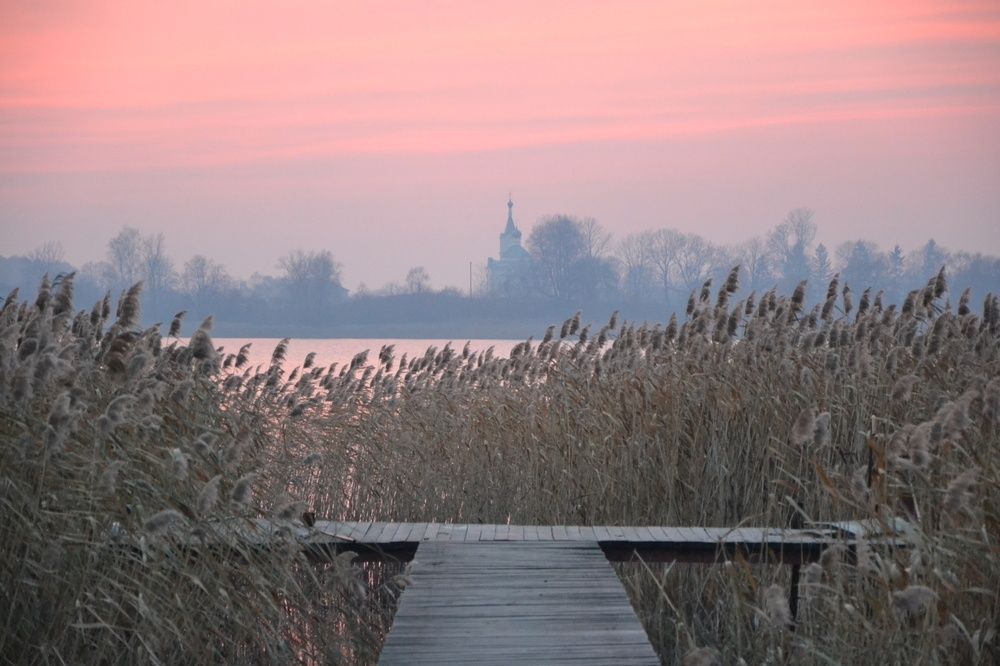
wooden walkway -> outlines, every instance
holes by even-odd
[[[240,540],[267,544],[279,531],[289,531],[306,549],[319,555],[353,549],[363,556],[379,558],[389,556],[404,560],[412,559],[418,545],[429,543],[489,543],[502,542],[597,543],[609,560],[622,562],[640,559],[647,561],[716,562],[738,554],[751,560],[795,565],[816,560],[827,546],[838,543],[851,547],[872,526],[861,523],[834,523],[806,529],[789,529],[750,527],[728,528],[678,527],[560,526],[386,522],[344,522],[316,521],[311,527],[275,523],[261,518],[238,530]],[[892,546],[905,546],[908,542],[894,534],[877,534],[880,543]]]
[[[853,551],[862,540],[891,548],[911,547],[916,537],[904,521],[828,523],[804,529],[759,528],[645,527],[313,521],[304,516],[305,523],[261,519],[218,525],[213,537],[200,537],[192,546],[270,547],[276,542],[297,541],[306,553],[320,559],[349,550],[363,558],[413,560],[410,585],[406,587],[380,659],[380,664],[545,664],[567,662],[586,664],[655,664],[659,662],[609,561],[648,561],[715,562],[736,556],[764,563],[793,565],[789,600],[794,618],[798,595],[798,565],[818,559],[825,548],[838,543]]]
[[[386,666],[414,664],[585,664],[656,665],[660,663],[614,571],[596,542],[548,540],[543,541],[473,542],[432,541],[420,545],[411,568],[411,582],[405,590],[378,663]]]

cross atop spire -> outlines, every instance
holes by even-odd
[[[509,233],[518,231],[514,223],[512,210],[514,205],[510,193],[507,204],[508,210],[508,214],[507,221],[505,229],[505,233]]]

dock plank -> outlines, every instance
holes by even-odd
[[[403,523],[399,523],[398,527],[391,537],[391,542],[396,543],[406,541],[406,538],[415,524],[405,522]]]
[[[411,528],[403,540],[407,542],[418,542],[422,541],[424,533],[425,533],[428,527],[428,523],[412,523]]]
[[[421,541],[425,541],[434,540],[440,527],[440,524],[436,522],[428,523],[421,540]]]
[[[419,546],[410,574],[412,582],[404,592],[378,663],[385,665],[470,663],[483,664],[602,663],[655,665],[660,663],[639,623],[618,578],[596,543],[541,541],[424,543]]]
[[[288,530],[312,556],[352,550],[368,558],[390,557],[406,560],[412,557],[418,544],[443,542],[598,543],[611,561],[674,561],[712,563],[732,557],[738,552],[757,561],[794,565],[816,561],[825,549],[836,542],[855,549],[859,537],[835,526],[819,525],[804,529],[744,526],[720,527],[532,525],[345,521],[317,520],[313,526],[281,523],[262,518],[215,526],[218,539],[227,541],[236,540],[253,547],[265,547],[276,539],[286,539]],[[873,533],[870,540],[892,548],[908,548],[914,544],[906,532],[885,535]]]
[[[452,528],[449,540],[451,542],[460,542],[465,540],[469,526],[465,523],[452,525]]]
[[[368,542],[372,541],[374,536],[380,533],[384,527],[384,523],[378,522],[371,522],[368,528],[365,533],[359,541],[364,541]]]
[[[362,541],[370,528],[372,524],[372,521],[365,521],[367,522],[347,523],[350,527],[349,535],[356,541]]]
[[[392,543],[397,542],[397,536],[401,530],[405,528],[405,523],[396,522],[389,524],[393,527],[386,529],[382,536],[383,543]]]

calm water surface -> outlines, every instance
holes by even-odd
[[[332,363],[342,364],[350,361],[357,353],[368,350],[368,363],[377,362],[378,354],[383,345],[395,344],[394,353],[397,364],[404,353],[410,358],[423,355],[431,345],[440,349],[450,342],[453,349],[460,353],[467,341],[463,340],[431,339],[345,339],[292,339],[289,344],[285,364],[287,370],[301,365],[309,352],[316,352],[315,366],[328,366]],[[250,342],[249,359],[250,367],[269,364],[272,354],[280,339],[276,338],[213,338],[216,347],[223,346],[225,353],[235,353],[244,345]],[[468,341],[473,352],[484,351],[493,346],[495,356],[508,356],[514,345],[518,344],[520,340],[495,340],[476,339]]]

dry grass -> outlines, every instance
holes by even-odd
[[[230,541],[227,557],[211,557],[190,547],[191,539],[226,540],[219,521],[261,515],[275,504],[251,484],[250,470],[257,470],[259,485],[272,481],[260,467],[260,451],[287,409],[247,410],[219,387],[218,363],[205,326],[190,346],[165,345],[156,329],[137,331],[138,288],[124,296],[117,319],[111,321],[109,302],[98,303],[91,313],[72,311],[72,278],[66,278],[53,292],[46,281],[34,305],[9,298],[0,315],[0,567],[0,663],[313,663],[370,661],[388,617],[383,610],[394,586],[374,569],[355,568],[341,558],[318,566],[307,562],[294,545],[261,552]]]
[[[15,517],[3,529],[6,623],[2,652],[42,660],[187,661],[369,659],[385,618],[378,601],[391,594],[392,582],[359,587],[359,570],[335,561],[322,573],[304,564],[293,551],[243,554],[242,561],[185,557],[171,546],[171,535],[211,529],[213,520],[233,515],[287,514],[292,499],[302,499],[323,518],[425,521],[695,525],[788,524],[798,521],[906,516],[915,524],[920,546],[904,554],[864,547],[856,563],[833,553],[801,573],[803,597],[795,632],[790,631],[780,592],[788,587],[788,570],[736,562],[718,567],[628,565],[620,570],[665,663],[732,663],[994,663],[1000,656],[994,629],[1000,621],[1000,502],[1000,304],[990,295],[977,315],[964,296],[957,314],[947,305],[947,286],[941,274],[894,308],[865,293],[856,304],[834,283],[826,302],[809,313],[799,297],[770,293],[729,305],[738,295],[734,277],[714,299],[708,288],[693,296],[686,321],[660,326],[609,325],[598,331],[580,330],[578,316],[547,333],[543,342],[519,344],[508,360],[446,347],[404,362],[387,349],[371,360],[364,353],[342,368],[305,367],[286,374],[281,348],[269,368],[240,368],[240,355],[217,356],[205,328],[188,346],[163,346],[157,331],[133,332],[99,312],[72,320],[52,303],[6,305],[1,316],[3,510]],[[116,532],[146,535],[141,549],[129,553],[113,547]],[[343,628],[329,636],[316,631],[332,612]]]

